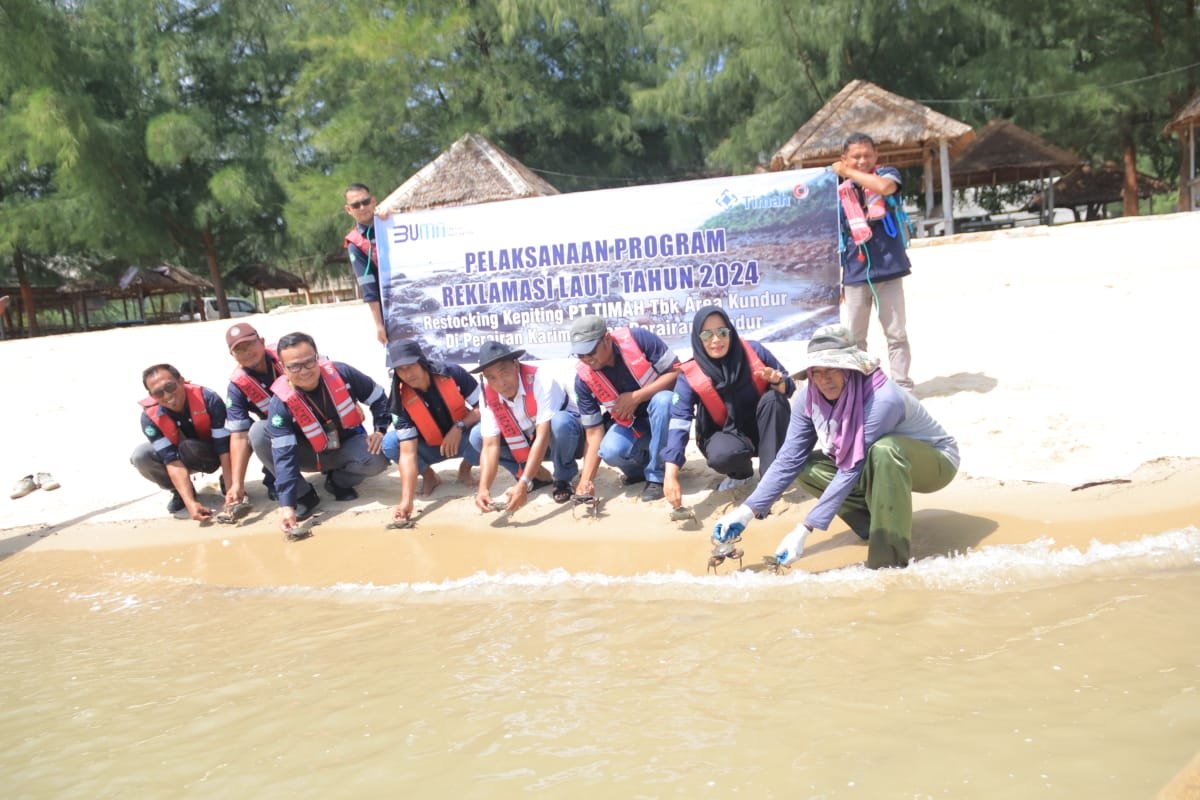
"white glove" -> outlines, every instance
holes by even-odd
[[[714,526],[712,537],[714,541],[721,543],[731,541],[743,532],[753,516],[753,511],[745,504],[739,506],[719,519]]]
[[[782,538],[776,548],[775,557],[781,565],[787,565],[799,558],[802,554],[806,540],[812,529],[802,524],[796,526],[793,530]]]

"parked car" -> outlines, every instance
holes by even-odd
[[[247,316],[257,313],[257,309],[253,302],[244,298],[228,296],[227,301],[231,317],[240,317]],[[198,303],[190,299],[182,302],[180,308],[180,320],[200,320],[201,316]],[[218,319],[220,315],[216,297],[205,297],[201,299],[204,304],[205,315],[206,319]]]

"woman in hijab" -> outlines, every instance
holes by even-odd
[[[818,329],[809,343],[806,373],[809,380],[805,399],[795,404],[785,442],[772,466],[746,503],[718,520],[712,538],[720,543],[738,536],[752,518],[764,519],[774,502],[795,480],[818,500],[803,522],[781,540],[774,555],[783,565],[801,556],[806,538],[815,529],[826,530],[836,514],[869,543],[867,567],[903,567],[909,563],[912,521],[912,492],[932,493],[946,486],[955,476],[960,461],[956,441],[933,419],[913,395],[899,387],[878,368],[878,362],[856,347],[846,326],[834,325]]]
[[[752,458],[758,455],[760,475],[765,473],[785,439],[790,411],[788,400],[796,386],[778,360],[759,342],[742,340],[725,311],[713,305],[699,309],[693,321],[691,339],[694,357],[681,365],[681,374],[676,384],[663,460],[665,464],[664,494],[675,509],[682,505],[682,492],[678,476],[683,463],[693,418],[696,422],[697,443],[710,468],[726,477],[719,487],[720,491],[745,483],[753,474]]]

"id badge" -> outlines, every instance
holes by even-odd
[[[327,443],[323,452],[331,452],[340,449],[340,439],[339,430],[335,427],[323,426],[327,439]]]

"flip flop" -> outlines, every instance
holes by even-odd
[[[564,480],[556,480],[554,483],[554,490],[552,496],[555,503],[562,504],[567,502],[573,498],[573,491],[568,481]]]

